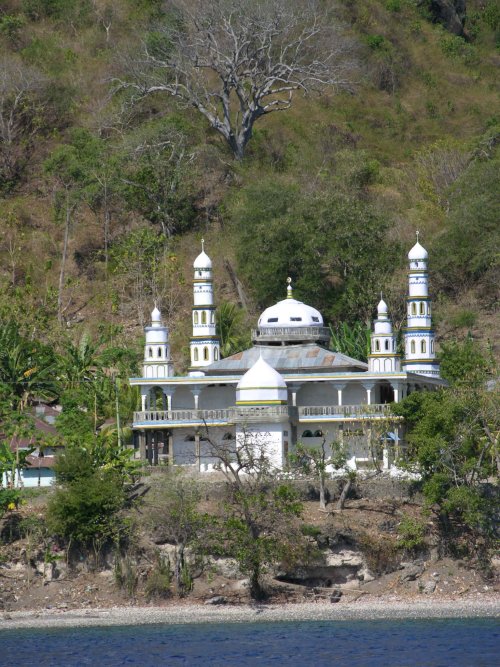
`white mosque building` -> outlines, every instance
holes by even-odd
[[[409,252],[409,288],[407,300],[407,326],[404,330],[404,358],[400,358],[386,303],[381,299],[371,338],[371,351],[367,364],[329,349],[329,331],[317,310],[295,299],[289,278],[286,298],[265,310],[252,333],[252,347],[224,359],[220,359],[220,343],[217,337],[213,291],[212,263],[204,249],[194,262],[192,333],[190,341],[190,370],[186,376],[174,376],[167,330],[156,305],[151,316],[151,326],[147,327],[142,377],[130,379],[131,385],[140,387],[142,409],[134,414],[133,426],[137,456],[151,464],[190,465],[201,471],[211,471],[218,462],[213,450],[216,443],[236,446],[247,438],[264,443],[271,461],[278,468],[286,467],[288,456],[300,441],[309,447],[332,441],[345,443],[352,467],[371,466],[374,454],[387,469],[399,455],[402,444],[402,424],[398,417],[391,417],[391,405],[413,391],[431,390],[443,385],[435,355],[435,335],[432,329],[427,267],[428,253],[417,240],[417,244]],[[373,432],[380,441],[380,447],[373,447]]]

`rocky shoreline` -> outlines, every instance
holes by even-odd
[[[360,620],[491,617],[500,618],[500,597],[496,595],[487,596],[439,600],[405,599],[384,596],[376,599],[361,598],[355,601],[341,601],[338,605],[323,601],[289,604],[204,605],[177,602],[161,606],[149,606],[97,608],[74,610],[49,609],[9,612],[0,617],[0,630],[31,628],[52,628],[160,624],[223,623],[340,620]]]

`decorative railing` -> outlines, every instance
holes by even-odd
[[[262,421],[266,419],[278,419],[284,416],[296,416],[296,409],[291,406],[283,405],[277,406],[242,406],[226,409],[202,409],[198,410],[192,409],[176,409],[168,411],[142,411],[134,413],[134,423],[153,422],[180,422],[184,421],[189,422],[208,422],[221,421],[231,423],[236,421],[248,423]]]
[[[284,339],[292,341],[295,340],[323,340],[328,341],[330,337],[330,331],[327,327],[317,326],[310,326],[308,327],[260,327],[256,329],[252,329],[252,340],[265,340]]]
[[[365,418],[388,416],[392,414],[390,405],[386,404],[357,404],[359,405],[307,406],[298,407],[298,412],[299,420],[303,417],[313,418],[314,417],[329,417],[350,418],[354,417]]]
[[[175,421],[198,422],[222,421],[226,422],[231,421],[232,413],[232,409],[212,409],[206,410],[184,409],[175,409],[168,411],[154,411],[150,410],[146,411],[134,412],[134,422],[162,422]]]
[[[298,408],[288,405],[266,406],[240,406],[224,409],[177,409],[161,411],[146,410],[134,413],[134,423],[155,422],[188,422],[211,423],[215,422],[236,423],[253,423],[278,420],[288,417],[293,420],[298,418],[299,421],[326,418],[357,418],[362,419],[379,418],[392,415],[390,405],[384,404],[327,406],[303,406]]]

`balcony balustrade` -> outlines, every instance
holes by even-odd
[[[281,421],[287,418],[301,422],[351,418],[362,419],[375,419],[392,415],[390,405],[384,404],[361,405],[305,406],[297,408],[289,405],[269,406],[239,406],[223,409],[177,409],[160,411],[152,410],[134,412],[134,423],[177,422],[208,424],[219,423],[256,423],[270,421]]]
[[[321,418],[352,418],[367,419],[380,418],[393,415],[389,404],[359,404],[357,405],[309,406],[303,406],[298,408],[298,413],[299,421],[307,421],[321,420]]]

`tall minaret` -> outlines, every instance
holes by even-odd
[[[170,357],[170,348],[169,343],[168,328],[162,325],[161,314],[156,305],[151,314],[151,326],[145,327],[145,342],[143,372],[143,377],[148,378],[163,378],[173,376],[173,364]]]
[[[439,377],[439,363],[436,359],[435,348],[435,334],[432,328],[431,313],[431,302],[428,291],[428,276],[427,265],[428,253],[418,241],[419,232],[417,232],[417,242],[408,254],[409,264],[409,292],[407,300],[407,326],[404,330],[405,350],[405,356],[402,365],[404,371],[435,377]]]
[[[192,313],[193,334],[190,343],[191,372],[195,372],[219,360],[220,350],[220,343],[216,333],[215,311],[212,280],[212,262],[204,250],[204,240],[202,240],[202,252],[193,263],[194,271],[194,303]]]
[[[374,330],[371,336],[371,352],[368,356],[369,372],[391,373],[400,371],[400,357],[397,351],[396,337],[393,332],[392,322],[388,317],[388,307],[381,295],[381,299],[378,305],[378,314],[377,318],[374,322]]]

